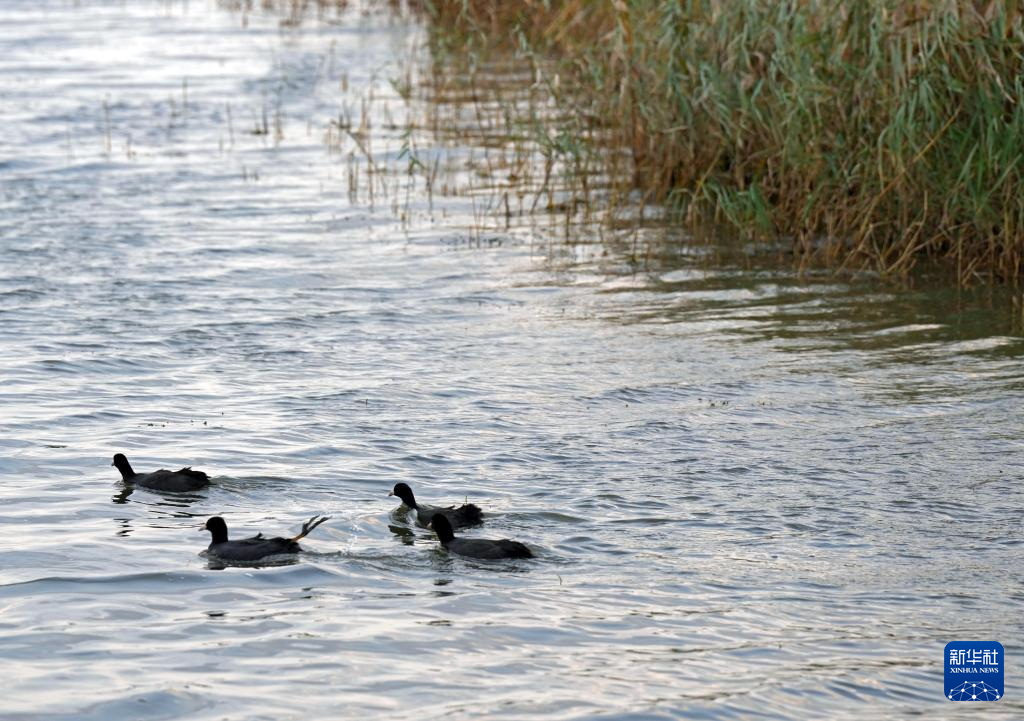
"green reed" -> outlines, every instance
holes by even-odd
[[[550,143],[584,157],[575,144],[599,142],[607,149],[624,149],[629,156],[632,181],[648,202],[666,205],[680,223],[724,222],[755,239],[790,243],[805,263],[825,261],[845,268],[872,268],[885,275],[904,275],[925,258],[944,259],[961,280],[1016,280],[1020,275],[1024,236],[1021,154],[1024,149],[1024,31],[1020,1],[796,0],[526,0],[514,4],[492,0],[431,0],[420,4],[431,22],[434,46],[482,57],[498,48],[544,58],[557,66],[557,101],[577,118],[573,137],[554,137]]]

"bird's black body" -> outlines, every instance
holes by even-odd
[[[406,483],[397,483],[389,494],[400,498],[406,506],[415,511],[417,523],[425,527],[429,524],[433,516],[439,514],[445,516],[453,528],[461,528],[479,524],[483,522],[483,514],[480,508],[474,504],[466,504],[459,507],[440,507],[418,504],[411,489]]]
[[[124,481],[139,486],[160,491],[183,492],[194,491],[209,485],[209,477],[205,472],[193,470],[188,466],[177,471],[171,471],[162,469],[149,473],[136,473],[132,468],[126,457],[119,453],[114,456],[112,465],[118,468]]]
[[[488,560],[497,559],[526,558],[532,558],[533,554],[528,547],[517,541],[505,539],[498,540],[463,538],[455,538],[452,528],[446,517],[441,514],[435,514],[430,521],[429,526],[436,532],[443,547],[454,553],[469,557]]]
[[[270,556],[285,554],[295,554],[302,551],[298,541],[327,519],[329,517],[313,517],[304,524],[301,533],[292,538],[275,537],[271,538],[263,537],[261,533],[253,537],[233,541],[228,539],[228,533],[225,521],[220,516],[210,518],[203,527],[211,533],[212,539],[207,552],[222,560],[237,561],[257,561]]]

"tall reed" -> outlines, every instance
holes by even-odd
[[[681,221],[723,221],[756,238],[789,242],[805,258],[821,259],[846,267],[871,267],[884,274],[906,274],[924,257],[946,259],[962,281],[1019,279],[1024,248],[1024,203],[1021,158],[1024,147],[1024,31],[1020,1],[888,0],[526,0],[425,0],[421,5],[431,19],[435,44],[480,54],[501,47],[553,59],[558,69],[560,100],[590,125],[602,127],[601,138],[631,154],[636,184],[650,201],[667,204]]]

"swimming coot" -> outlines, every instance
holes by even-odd
[[[427,526],[435,531],[442,545],[449,551],[465,556],[481,559],[532,558],[533,554],[528,547],[519,542],[505,539],[498,540],[463,538],[456,538],[447,517],[441,514],[435,514]]]
[[[416,511],[417,522],[422,526],[427,526],[434,514],[440,514],[445,516],[453,528],[460,528],[475,525],[482,523],[483,517],[481,509],[474,504],[466,504],[459,507],[438,507],[418,504],[410,487],[404,483],[397,483],[388,495],[399,497],[407,507]]]
[[[266,557],[281,554],[294,554],[302,551],[298,541],[307,535],[316,527],[330,517],[313,517],[303,525],[300,533],[292,538],[284,538],[280,537],[266,538],[260,533],[253,537],[232,541],[228,540],[228,531],[224,519],[218,516],[209,519],[203,528],[211,533],[212,539],[207,552],[223,560],[240,561],[257,561]]]
[[[147,488],[160,491],[184,492],[197,490],[209,485],[209,478],[206,473],[186,467],[176,471],[171,471],[162,469],[149,473],[136,473],[132,468],[127,458],[121,452],[114,455],[112,465],[118,468],[124,481]]]

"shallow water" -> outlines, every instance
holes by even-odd
[[[404,105],[391,81],[421,36],[413,22],[358,10],[295,27],[201,3],[43,3],[8,2],[0,12],[0,393],[0,660],[3,719],[614,718],[1020,718],[1024,716],[1021,515],[1024,462],[1020,320],[1004,297],[758,271],[687,252],[653,260],[641,273],[613,256],[542,249],[522,232],[465,242],[477,209],[466,197],[425,199],[420,185],[395,214],[396,188],[350,193],[353,141],[333,151],[324,146],[325,127],[373,94],[378,163],[399,162]],[[490,514],[477,536],[516,537],[533,545],[537,560],[492,564],[449,557],[428,532],[410,527],[386,492],[402,479],[430,502],[474,500]],[[294,564],[264,568],[210,568],[202,520],[222,513],[233,532],[293,533],[314,512],[333,516],[304,543],[310,553]],[[949,703],[942,696],[942,647],[949,640],[998,640],[1009,655],[1006,699],[982,706]],[[141,470],[192,465],[216,477],[211,489],[168,496],[123,486],[108,464],[120,450]]]

